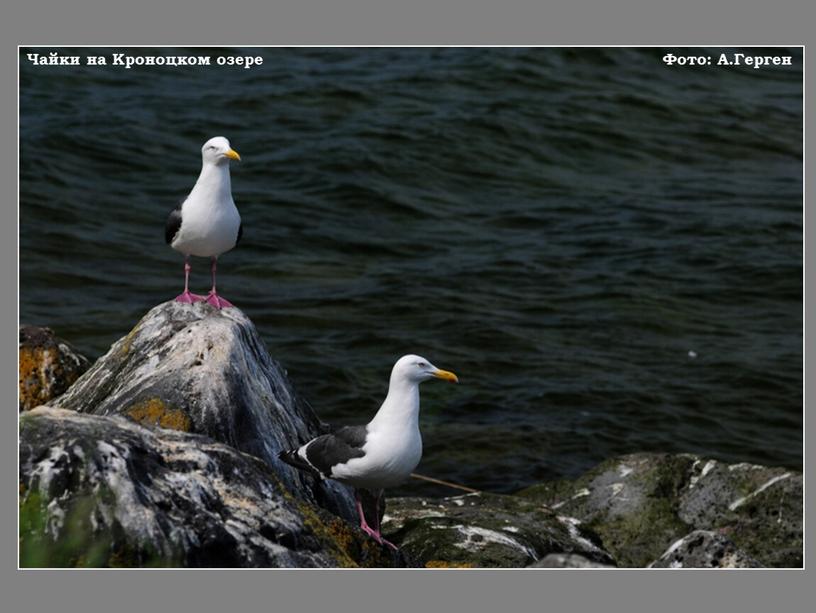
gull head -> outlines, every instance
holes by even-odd
[[[238,153],[232,149],[228,140],[225,137],[217,136],[208,140],[202,147],[202,157],[204,164],[208,163],[218,165],[228,164],[230,159],[240,161],[240,157]]]
[[[417,384],[430,379],[436,378],[456,383],[458,382],[458,378],[454,373],[437,368],[426,359],[417,355],[410,354],[402,357],[395,363],[392,372],[392,380],[396,378],[404,379]]]

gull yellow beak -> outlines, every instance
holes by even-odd
[[[224,155],[229,158],[235,160],[240,161],[241,159],[239,153],[232,149],[229,149]]]
[[[436,370],[433,374],[434,377],[455,383],[458,383],[458,377],[453,373],[448,371],[442,370]]]

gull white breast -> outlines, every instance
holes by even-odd
[[[205,300],[217,308],[230,307],[231,303],[217,294],[216,285],[216,270],[218,257],[236,246],[241,237],[242,231],[241,219],[232,197],[229,164],[230,160],[240,160],[239,154],[232,149],[228,140],[220,136],[209,139],[202,147],[202,167],[199,177],[190,193],[168,217],[165,228],[165,239],[170,246],[185,255],[185,290],[175,299],[180,302],[189,303]],[[189,291],[190,256],[211,257],[212,287],[207,297],[194,294]]]

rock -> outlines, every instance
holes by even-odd
[[[697,529],[722,533],[750,558],[765,566],[801,567],[803,558],[802,537],[802,476],[798,472],[745,464],[726,464],[689,454],[643,454],[626,455],[606,461],[577,479],[541,484],[522,491],[520,495],[550,506],[559,513],[577,518],[598,535],[603,547],[613,555],[620,566],[645,566],[661,557],[672,544]]]
[[[520,494],[548,505],[559,513],[577,518],[598,534],[604,546],[616,559],[619,565],[641,567],[656,559],[676,539],[689,532],[689,528],[676,514],[676,497],[685,482],[693,460],[686,457],[644,454],[625,456],[605,462],[573,482],[565,481],[544,484],[523,490]]]
[[[427,567],[525,567],[551,553],[578,553],[590,561],[611,564],[613,559],[597,545],[595,536],[584,530],[578,521],[558,514],[536,502],[517,497],[481,493],[440,499],[404,498],[389,499],[383,522],[383,534],[400,547],[416,562]]]
[[[21,478],[20,539],[21,565],[335,566],[339,565],[455,567],[569,567],[593,565],[802,566],[802,473],[746,464],[729,465],[687,454],[634,454],[608,460],[579,478],[537,485],[514,496],[479,494],[440,499],[389,499],[383,526],[385,535],[404,549],[397,557],[359,532],[350,489],[332,481],[318,482],[277,459],[277,454],[327,430],[312,411],[296,397],[282,368],[269,356],[251,321],[238,309],[217,310],[204,303],[189,305],[170,302],[156,306],[62,395],[58,382],[68,381],[66,364],[82,368],[82,359],[68,357],[70,347],[36,329],[21,329],[21,408],[25,383],[27,409],[52,396],[47,405],[21,414]]]
[[[128,335],[116,342],[64,395],[52,402],[50,406],[97,415],[119,415],[144,425],[201,434],[262,459],[272,468],[288,491],[316,503],[351,521],[356,521],[352,495],[348,488],[332,481],[318,482],[280,461],[277,454],[282,450],[294,447],[321,433],[324,428],[313,412],[297,398],[288,381],[285,371],[269,355],[252,322],[237,308],[218,310],[203,302],[192,305],[169,301],[151,309]]]
[[[527,568],[615,568],[613,565],[598,563],[578,554],[549,554]]]
[[[763,566],[778,567],[801,567],[803,563],[803,480],[800,472],[745,463],[731,464],[697,458],[693,464],[688,484],[679,494],[678,515],[681,520],[697,529],[708,530],[716,529],[726,535],[738,547],[760,562]]]
[[[64,393],[68,388],[89,367],[90,361],[78,352],[65,341],[55,336],[51,329],[25,325],[19,327],[19,411],[28,410],[45,403]]]
[[[170,429],[149,429],[121,417],[101,417],[42,406],[20,416],[20,566],[157,566],[280,567],[391,566],[406,563],[339,518],[293,495],[267,463],[203,436]]]
[[[656,561],[648,566],[658,568],[754,568],[762,566],[758,562],[741,550],[730,540],[718,532],[702,530],[695,530],[672,544],[666,552]]]

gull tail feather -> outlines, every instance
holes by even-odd
[[[321,479],[324,476],[298,454],[299,448],[295,448],[293,449],[281,451],[278,456],[282,461],[294,467],[309,473]]]

